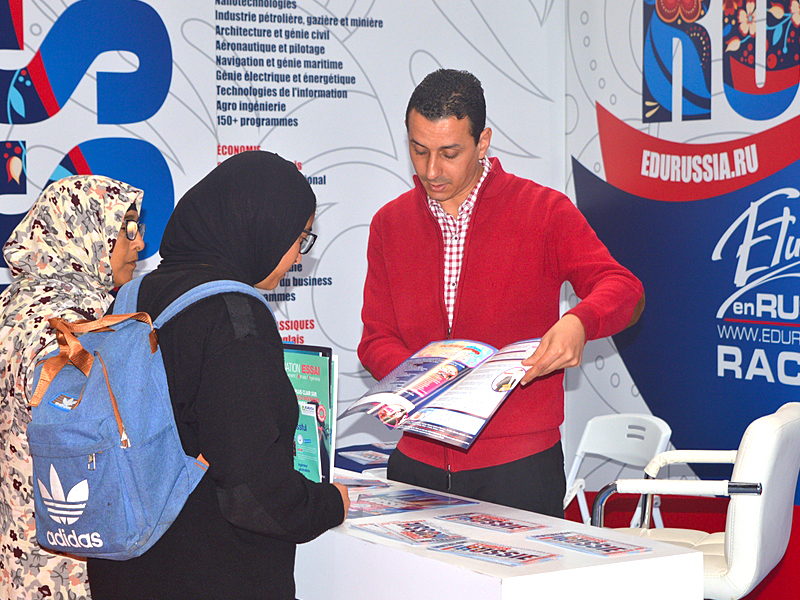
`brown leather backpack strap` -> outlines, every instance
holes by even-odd
[[[153,327],[151,317],[145,312],[114,315],[107,315],[95,320],[80,320],[73,322],[69,322],[59,317],[50,318],[48,322],[55,331],[59,347],[59,354],[46,360],[42,366],[38,383],[30,402],[30,406],[38,406],[51,382],[64,366],[69,363],[74,365],[88,378],[94,359],[93,355],[85,350],[76,335],[81,333],[111,331],[113,326],[128,319],[134,319],[150,326],[151,330],[150,338],[151,350],[154,354],[157,348],[157,335]]]
[[[56,330],[56,337],[59,348],[59,354],[44,361],[40,373],[39,380],[29,403],[30,406],[38,406],[52,381],[65,365],[71,362],[87,376],[91,369],[93,358],[82,346],[70,329],[70,324],[61,318],[55,317],[48,320],[49,325]]]
[[[88,377],[93,361],[92,355],[84,349],[80,342],[75,335],[75,327],[81,328],[85,325],[94,325],[96,322],[91,321],[78,324],[77,326],[60,318],[52,318],[47,322],[56,330],[56,334],[59,346],[60,354],[66,353],[69,362],[81,371],[84,375]],[[98,327],[102,328],[103,324]]]

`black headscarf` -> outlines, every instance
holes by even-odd
[[[252,285],[264,280],[277,266],[284,255],[299,237],[316,207],[315,195],[307,181],[294,164],[273,153],[261,151],[250,151],[235,155],[220,164],[181,198],[170,218],[163,234],[160,250],[163,267],[209,265],[222,278],[234,279]]]

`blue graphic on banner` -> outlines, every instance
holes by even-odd
[[[138,57],[139,66],[132,72],[97,72],[97,107],[98,123],[124,124],[143,121],[155,115],[168,95],[172,73],[172,52],[168,33],[162,19],[151,6],[136,0],[83,0],[68,7],[53,25],[31,62],[21,69],[0,70],[0,97],[5,96],[4,110],[0,111],[0,123],[36,123],[52,117],[65,105],[94,60],[106,51],[130,51]]]
[[[6,0],[0,2],[0,49],[19,50],[23,48],[22,9],[22,0]]]
[[[651,411],[668,421],[673,431],[671,440],[677,448],[736,449],[747,424],[798,397],[800,385],[800,227],[796,226],[800,203],[800,161],[746,188],[717,197],[689,202],[654,201],[629,194],[605,182],[573,159],[576,195],[579,208],[613,255],[643,281],[647,306],[639,323],[614,337],[617,347],[638,389]],[[697,474],[709,477],[728,477],[731,468],[695,465]]]
[[[25,141],[11,140],[6,140],[2,145],[2,163],[5,168],[5,174],[0,176],[0,195],[23,194],[27,192],[26,146]]]
[[[110,51],[127,51],[136,55],[138,66],[130,72],[97,72],[97,122],[120,124],[142,122],[158,112],[168,95],[172,77],[172,51],[168,32],[161,18],[152,6],[138,0],[82,0],[67,7],[54,23],[34,56],[25,67],[0,71],[0,97],[5,99],[0,115],[0,123],[19,124],[40,123],[58,113],[68,101],[94,60],[102,53]],[[70,150],[56,167],[45,187],[55,180],[75,174],[99,174],[127,182],[146,191],[142,217],[148,225],[145,247],[139,258],[144,259],[156,254],[168,218],[174,206],[174,190],[171,174],[164,158],[156,147],[144,140],[123,138],[106,138],[85,141]],[[0,184],[0,195],[26,195],[27,189],[26,141],[5,141],[4,160],[7,175]],[[16,30],[15,40],[21,38],[23,29],[21,1],[0,1],[0,32]],[[24,216],[20,214],[0,214],[0,243],[4,242]],[[6,267],[4,260],[0,257],[0,267]]]
[[[126,138],[102,138],[84,142],[72,149],[61,161],[44,187],[59,179],[77,174],[100,174],[128,183],[143,190],[142,221],[148,224],[144,250],[138,255],[140,260],[150,257],[158,251],[166,223],[174,207],[174,188],[171,173],[161,152],[150,143],[142,140]],[[14,214],[0,214],[0,240],[5,241],[26,213]],[[0,255],[0,267],[8,266]]]

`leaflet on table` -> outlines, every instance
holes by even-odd
[[[488,561],[510,566],[528,565],[562,557],[561,555],[552,553],[474,540],[468,539],[462,541],[428,546],[430,550]]]
[[[415,545],[456,541],[466,539],[462,536],[451,532],[427,520],[398,521],[392,521],[380,523],[353,524],[352,527],[390,539],[394,539]]]
[[[487,344],[468,340],[449,340],[431,343],[405,361],[346,410],[342,416],[360,411],[374,415],[389,427],[429,437],[464,449],[468,448],[506,397],[519,382],[527,369],[520,364],[539,346],[539,338],[513,343],[499,350]]]
[[[434,518],[449,522],[461,524],[507,533],[514,533],[530,531],[547,527],[538,523],[499,516],[486,513],[470,512],[461,513],[442,515],[437,516]]]
[[[617,556],[650,551],[652,548],[614,541],[607,539],[575,532],[558,532],[545,534],[527,535],[527,539],[551,544],[563,548],[580,551],[600,556]]]
[[[397,445],[397,441],[390,442],[373,442],[372,445],[377,448],[383,450],[394,450]]]
[[[337,367],[336,360],[330,348],[284,343],[284,359],[285,369],[296,393],[300,414],[295,434],[295,446],[294,467],[314,482],[330,482],[335,448],[336,399],[337,391],[336,383]]]
[[[388,492],[370,493],[359,494],[357,500],[351,503],[348,515],[349,519],[407,512],[435,508],[464,505],[476,504],[475,501],[445,496],[413,488],[412,489],[396,490]]]
[[[339,452],[339,456],[344,457],[363,465],[382,465],[387,464],[389,456],[383,453],[371,450],[355,450],[353,451],[343,451]]]
[[[368,474],[357,475],[337,468],[334,471],[334,482],[339,483],[349,488],[351,491],[359,489],[380,488],[390,487],[390,484],[374,477]]]

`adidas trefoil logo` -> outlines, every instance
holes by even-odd
[[[37,479],[41,495],[50,517],[56,522],[69,525],[75,523],[83,514],[89,495],[88,481],[85,479],[76,484],[65,497],[60,479],[55,467],[51,463],[50,472],[50,492],[41,480]]]

